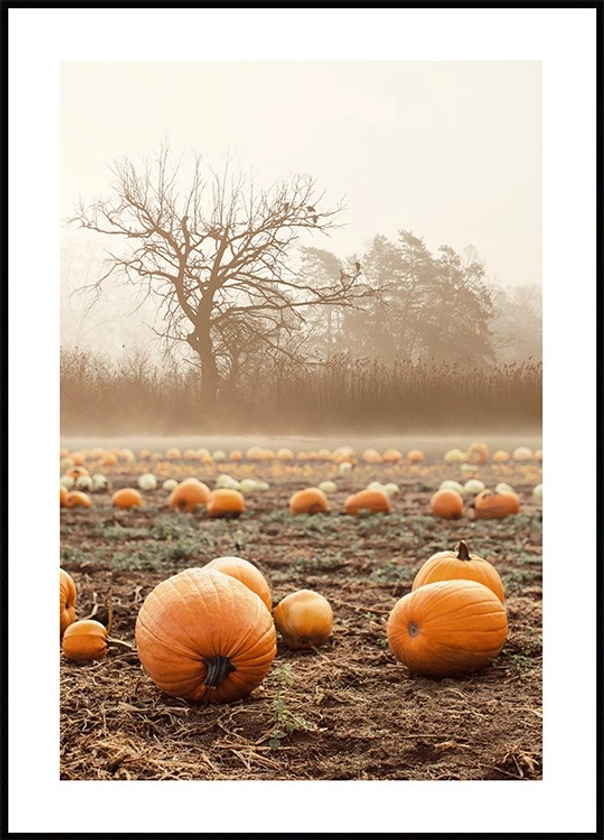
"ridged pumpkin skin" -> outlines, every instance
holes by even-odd
[[[106,627],[99,622],[92,619],[83,619],[72,623],[65,630],[62,641],[63,654],[69,659],[76,661],[99,660],[105,657],[108,649],[107,640],[108,636]]]
[[[351,495],[346,499],[345,506],[345,514],[356,515],[362,511],[365,510],[371,513],[389,513],[391,510],[391,505],[389,497],[385,491],[370,489],[365,489]]]
[[[60,638],[62,638],[66,628],[76,620],[76,610],[77,592],[75,583],[71,576],[64,570],[60,568]]]
[[[463,514],[464,502],[462,495],[457,490],[448,488],[438,490],[431,496],[430,503],[431,512],[436,516],[441,518],[454,519],[461,518]]]
[[[262,600],[241,581],[216,569],[192,568],[179,573],[158,584],[147,596],[138,614],[135,629],[135,639],[140,660],[146,672],[159,689],[172,696],[181,698],[193,704],[232,702],[247,696],[260,684],[268,672],[276,654],[276,632],[272,617]]]
[[[224,556],[213,559],[202,568],[213,568],[230,575],[242,582],[250,589],[257,594],[266,605],[268,610],[272,611],[272,597],[269,585],[265,577],[255,565],[245,559],[234,556]]]
[[[474,509],[474,518],[478,519],[491,518],[503,518],[511,514],[517,514],[520,509],[520,499],[515,492],[505,492],[497,493],[489,489],[485,489],[476,496],[473,503]]]
[[[286,646],[293,649],[307,649],[320,646],[326,643],[332,633],[333,625],[333,614],[331,606],[326,598],[313,590],[302,589],[285,596],[276,607],[273,615],[276,628],[280,633]]]
[[[180,482],[171,492],[168,501],[170,508],[186,512],[193,512],[198,505],[205,506],[211,491],[208,486],[194,477],[190,477]]]
[[[206,511],[208,515],[213,518],[222,518],[220,517],[232,518],[239,517],[245,510],[245,502],[243,494],[239,490],[224,488],[220,488],[211,491],[208,496],[206,504]]]
[[[122,509],[130,509],[134,507],[143,507],[143,502],[142,497],[139,491],[134,488],[122,488],[116,491],[115,491],[112,497],[112,505],[117,508]]]
[[[418,572],[413,582],[412,591],[426,584],[442,580],[474,580],[490,588],[503,604],[505,595],[502,581],[495,567],[488,561],[474,554],[470,554],[464,541],[460,541],[455,551],[445,551],[434,554],[425,562]]]
[[[386,630],[389,647],[397,659],[415,673],[431,677],[454,676],[485,668],[499,655],[507,637],[508,627],[506,610],[499,598],[487,587],[475,581],[449,580],[425,584],[402,597],[395,605],[388,618]]]
[[[289,501],[289,507],[291,515],[299,515],[303,514],[310,515],[328,512],[330,508],[328,499],[324,491],[317,487],[311,487],[299,490],[293,493]]]

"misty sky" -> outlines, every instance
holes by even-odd
[[[326,206],[333,207],[344,197],[348,205],[340,220],[348,226],[311,242],[344,258],[363,249],[369,238],[379,232],[395,240],[399,229],[413,230],[433,250],[446,243],[459,252],[473,244],[486,265],[487,274],[503,285],[541,284],[541,63],[536,61],[184,61],[74,61],[61,64],[61,213],[67,217],[80,193],[86,200],[109,192],[109,161],[127,156],[135,160],[156,150],[165,136],[176,153],[196,149],[218,170],[230,155],[261,187],[298,172],[313,174]]]

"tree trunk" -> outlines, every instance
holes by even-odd
[[[199,414],[205,431],[216,431],[218,426],[218,400],[219,376],[209,330],[201,330],[197,326],[193,333],[188,336],[188,342],[199,357],[200,363],[200,409]]]

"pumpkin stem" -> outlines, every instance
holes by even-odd
[[[468,561],[471,559],[468,550],[467,546],[463,540],[458,543],[457,549],[457,558],[464,561]]]
[[[228,658],[217,654],[210,659],[204,657],[202,660],[207,667],[207,671],[206,678],[204,683],[207,688],[218,688],[228,674],[236,669],[230,662]]]

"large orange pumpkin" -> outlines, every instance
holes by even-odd
[[[65,629],[76,620],[76,610],[77,592],[75,583],[72,577],[66,571],[61,568],[60,571],[60,637],[62,638]]]
[[[252,563],[242,558],[235,556],[224,556],[213,559],[203,568],[214,568],[226,574],[231,575],[239,580],[259,596],[270,611],[272,608],[272,598],[270,588],[266,579],[260,570]]]
[[[112,499],[113,506],[125,510],[137,507],[143,507],[143,502],[142,497],[139,491],[134,488],[122,488],[114,492]]]
[[[345,502],[345,514],[357,515],[363,511],[367,511],[371,513],[388,513],[392,510],[389,496],[385,491],[376,489],[364,489],[348,496]]]
[[[505,607],[493,591],[481,583],[469,580],[445,580],[426,584],[408,593],[397,602],[389,615],[386,630],[389,647],[398,660],[415,673],[432,677],[453,676],[485,668],[499,655],[507,637],[508,625]]]
[[[67,659],[76,661],[99,660],[106,656],[108,648],[108,637],[107,628],[98,621],[91,619],[83,619],[72,623],[64,631],[62,641],[62,650]]]
[[[310,515],[318,513],[325,513],[329,511],[329,502],[324,491],[317,487],[309,487],[294,492],[290,498],[289,503],[289,507],[291,515],[298,515],[305,514]]]
[[[448,488],[438,490],[432,494],[430,501],[430,508],[433,514],[441,518],[454,519],[462,517],[464,506],[464,501],[462,496],[457,490]]]
[[[60,485],[60,506],[64,508],[69,491],[65,485],[61,484]]]
[[[138,614],[135,629],[135,638],[140,660],[149,677],[164,692],[192,703],[231,702],[247,696],[260,684],[268,672],[276,654],[276,631],[272,617],[260,597],[239,580],[216,569],[200,568],[185,570],[158,584],[147,596]]]
[[[286,646],[295,649],[307,649],[320,646],[326,643],[332,633],[333,623],[333,612],[330,604],[324,596],[312,590],[304,589],[292,593],[284,597],[275,608],[273,616],[276,628],[280,633]]]
[[[496,568],[488,561],[474,554],[469,553],[466,543],[462,540],[458,544],[455,551],[448,550],[434,554],[425,562],[416,575],[412,587],[412,591],[423,585],[441,580],[461,579],[474,580],[485,585],[495,593],[502,603],[504,599],[504,587]]]
[[[180,482],[171,492],[168,501],[170,508],[192,513],[198,505],[205,506],[211,491],[207,485],[194,477],[189,477]]]
[[[211,491],[208,496],[206,504],[206,511],[208,515],[213,518],[235,518],[240,516],[245,510],[245,502],[243,494],[238,490],[226,488],[219,488]]]
[[[487,489],[476,495],[473,503],[474,518],[478,519],[491,518],[503,518],[511,514],[517,514],[520,509],[520,498],[515,492],[511,491],[502,492],[498,493],[490,489]]]

